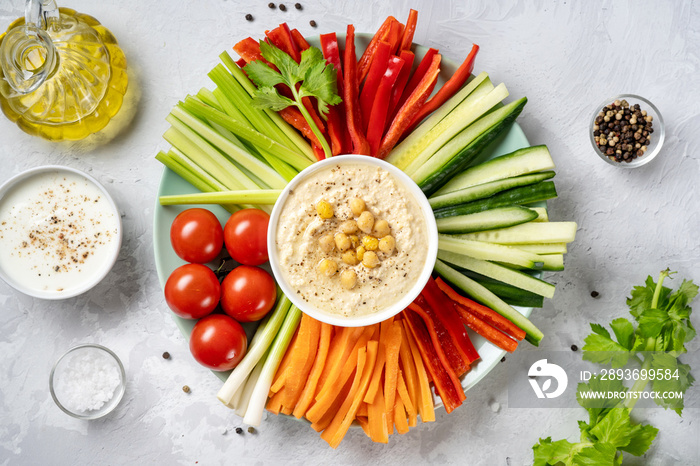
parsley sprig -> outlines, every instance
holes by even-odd
[[[694,381],[688,365],[680,362],[678,357],[687,351],[685,345],[695,337],[696,333],[690,320],[691,310],[689,304],[698,293],[698,286],[685,279],[675,291],[663,286],[663,281],[672,274],[668,269],[661,272],[657,283],[649,276],[643,286],[634,287],[627,303],[636,324],[625,318],[614,319],[610,324],[614,337],[600,324],[590,324],[593,331],[585,340],[583,359],[620,369],[636,362],[641,365],[640,372],[670,375],[659,378],[639,377],[629,389],[620,379],[594,377],[587,383],[578,383],[577,400],[589,413],[588,422],[579,421],[580,441],[575,443],[564,440],[552,441],[551,436],[541,440],[534,447],[534,466],[557,465],[620,465],[624,452],[640,457],[647,451],[659,430],[648,424],[638,424],[631,422],[630,413],[639,398],[636,394],[643,392],[650,383],[651,390],[660,393],[675,391],[685,393]],[[681,416],[684,398],[666,398],[659,396],[653,400],[660,406],[673,409]],[[627,397],[622,401],[591,395],[627,391]]]
[[[260,48],[263,58],[274,65],[279,71],[273,69],[261,60],[251,62],[244,67],[248,76],[258,87],[253,99],[253,105],[259,108],[279,111],[290,106],[296,106],[321,144],[325,154],[326,158],[332,156],[330,146],[305,106],[302,99],[306,97],[316,98],[319,113],[324,119],[328,111],[328,105],[338,105],[342,100],[337,91],[337,73],[333,65],[327,63],[320,50],[314,46],[302,51],[300,62],[296,62],[291,56],[275,46],[264,41],[260,41]],[[275,87],[281,84],[287,86],[292,94],[292,98],[281,95]]]

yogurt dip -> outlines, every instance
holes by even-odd
[[[281,209],[275,232],[275,244],[280,273],[296,296],[292,297],[334,316],[354,318],[379,312],[395,304],[414,287],[424,271],[428,254],[429,237],[424,213],[414,196],[394,175],[375,163],[359,163],[355,157],[350,161],[343,161],[343,156],[304,177],[290,192]],[[361,247],[366,235],[379,243],[380,236],[391,236],[395,243],[389,253],[379,248],[371,249],[377,260],[372,267],[360,261],[354,264],[346,262],[342,252],[356,251],[358,243],[344,250],[337,241],[337,236],[348,221],[360,222],[359,210],[354,212],[351,207],[353,199],[361,199],[377,223],[383,219],[391,230],[374,236],[375,231],[348,233],[348,237],[356,236]],[[349,290],[340,278],[350,271],[355,271],[356,282]],[[330,251],[322,247],[323,238],[330,235],[336,238],[335,246]],[[320,201],[332,207],[332,217],[321,214]],[[324,274],[321,270],[330,259],[338,268]]]
[[[4,193],[0,193],[0,275],[10,284],[19,290],[35,296],[53,299],[75,296],[96,283],[108,272],[116,258],[120,244],[120,220],[115,206],[105,192],[91,180],[72,170],[49,167],[30,171],[26,176],[19,176]]]

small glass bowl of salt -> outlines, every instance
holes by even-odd
[[[99,418],[109,413],[118,405],[125,391],[125,372],[121,362],[114,352],[105,347],[95,344],[84,344],[70,349],[58,360],[51,371],[49,383],[51,395],[58,407],[67,414],[80,419],[90,420]]]

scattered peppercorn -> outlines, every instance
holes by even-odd
[[[297,10],[302,10],[302,5],[299,3],[295,3],[295,5],[294,5]]]
[[[575,345],[571,345],[571,350],[575,352],[576,351],[578,351],[578,346],[574,344]]]
[[[594,141],[603,154],[612,160],[618,162],[630,162],[636,158],[643,156],[651,142],[652,126],[653,117],[639,107],[639,103],[632,106],[625,100],[615,100],[614,102],[604,107],[595,118],[593,128]]]
[[[249,426],[247,430],[249,434],[250,433],[252,434],[255,433],[255,428],[253,426]]]
[[[280,3],[279,8],[281,11],[286,11],[287,7],[286,9],[286,5],[282,4],[281,5]]]
[[[167,352],[164,352],[162,356],[164,360],[165,358],[166,360],[170,358],[170,356],[169,352],[165,351]]]
[[[591,297],[596,298],[599,296],[599,292],[595,291],[593,291],[590,293]]]
[[[501,361],[502,363],[506,361],[506,357],[504,357],[506,356],[502,357]]]
[[[191,393],[189,392],[191,391],[189,386],[188,385],[184,385],[182,388],[183,392],[187,393]]]
[[[271,9],[275,9],[276,7],[275,3],[270,2],[269,4],[268,2],[268,7]]]
[[[253,16],[251,14],[247,14],[246,13],[245,18],[247,21],[251,21],[253,20]]]
[[[235,430],[236,434],[240,434],[239,435],[243,433],[243,429],[240,427],[236,427]]]
[[[315,20],[310,20],[309,25],[310,23],[310,26],[315,28],[316,26],[317,28],[317,24]]]

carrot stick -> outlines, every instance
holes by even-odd
[[[284,414],[290,415],[294,409],[297,402],[301,394],[314,362],[314,356],[318,348],[321,329],[321,323],[303,313],[302,318],[298,331],[297,345],[292,348],[293,357],[286,372],[286,378],[282,408]]]
[[[367,436],[368,437],[370,437],[369,424],[368,419],[366,415],[362,416],[360,416],[360,412],[358,409],[358,414],[356,418],[356,420],[364,432]],[[366,405],[363,401],[362,405]]]
[[[294,409],[293,414],[297,419],[301,418],[306,412],[312,401],[315,394],[319,379],[324,368],[328,353],[331,339],[331,334],[334,326],[322,322],[318,348],[312,368],[300,397]]]
[[[482,336],[498,347],[512,353],[517,347],[518,343],[499,330],[493,327],[476,316],[460,305],[456,304],[456,308],[459,313],[461,318],[465,325],[466,325],[478,334]]]
[[[387,427],[389,434],[393,433],[394,428],[393,424],[394,420],[393,411],[396,398],[396,394],[398,381],[399,361],[399,350],[401,343],[401,337],[400,322],[393,322],[391,327],[388,330],[385,349],[386,353],[386,361],[384,383],[385,404],[387,415]]]
[[[300,325],[297,328],[294,334],[286,352],[276,372],[274,381],[270,389],[270,396],[275,393],[276,393],[284,386],[287,376],[287,369],[289,366],[293,356],[293,352],[292,350],[295,346],[298,338]]]
[[[331,407],[320,420],[316,422],[311,424],[311,427],[318,432],[320,432],[328,427],[332,421],[335,414],[340,408],[350,390],[353,380],[349,379],[345,384],[338,392],[338,396],[333,403]]]
[[[364,417],[366,418],[368,414],[368,404],[363,401],[358,408],[356,415],[359,419],[359,417]],[[375,363],[376,365],[376,360]]]
[[[417,344],[408,326],[408,322],[405,318],[403,321],[405,336],[411,351],[412,361],[416,369],[416,378],[418,382],[418,387],[417,410],[421,417],[422,422],[435,422],[434,403],[431,390],[429,385],[428,374],[423,363]]]
[[[522,340],[526,335],[525,331],[516,326],[513,322],[487,307],[475,302],[470,299],[463,296],[458,293],[439,277],[436,281],[439,288],[451,299],[494,327],[501,331],[510,335],[518,340]]]
[[[282,406],[282,399],[284,395],[282,391],[277,391],[279,392],[273,394],[269,399],[266,404],[266,409],[270,412],[277,415],[280,413]]]
[[[313,397],[320,391],[325,389],[329,379],[334,381],[342,367],[344,362],[349,356],[357,340],[364,331],[363,327],[344,327],[339,329],[332,340],[326,364],[319,380],[319,384],[316,392]]]
[[[341,415],[344,411],[345,403],[341,408],[336,417],[329,427],[321,436],[323,438],[325,433],[329,431],[333,434],[329,443],[331,447],[336,448],[348,430],[352,422],[356,417],[359,407],[363,403],[362,399],[367,389],[369,382],[377,356],[378,346],[378,342],[372,340],[367,343],[366,352],[366,363],[363,369],[358,356],[357,373],[362,372],[362,377],[358,388],[351,400],[350,406],[341,418]],[[341,419],[340,423],[336,426],[336,419]],[[335,432],[332,431],[336,428]]]
[[[396,426],[396,429],[399,434],[404,434],[409,432],[409,428],[406,416],[406,411],[403,403],[401,398],[396,398],[396,402],[393,411],[393,421]]]
[[[352,374],[357,368],[357,356],[359,352],[367,343],[374,331],[374,325],[362,328],[362,335],[357,340],[348,356],[339,365],[341,369],[335,378],[329,377],[325,386],[316,395],[316,402],[307,412],[305,417],[312,422],[318,422],[333,404],[338,395],[337,386],[343,386],[351,378]]]
[[[413,362],[410,347],[406,335],[406,331],[403,322],[401,326],[402,340],[400,350],[400,367],[411,403],[417,407],[418,403],[419,395],[420,390],[416,373],[416,368]]]
[[[403,373],[399,371],[398,379],[397,392],[402,403],[408,416],[408,425],[412,427],[417,424],[417,414],[416,409],[410,396],[408,391]],[[402,330],[404,328],[401,326]],[[397,429],[398,431],[398,424]]]
[[[368,417],[370,436],[373,442],[382,443],[388,443],[388,435],[386,415],[384,394],[381,386],[380,386],[373,402],[368,408]]]
[[[400,46],[400,50],[410,50],[412,45],[413,39],[417,24],[417,19],[418,13],[415,9],[411,9],[407,20],[405,26],[402,37]]]

